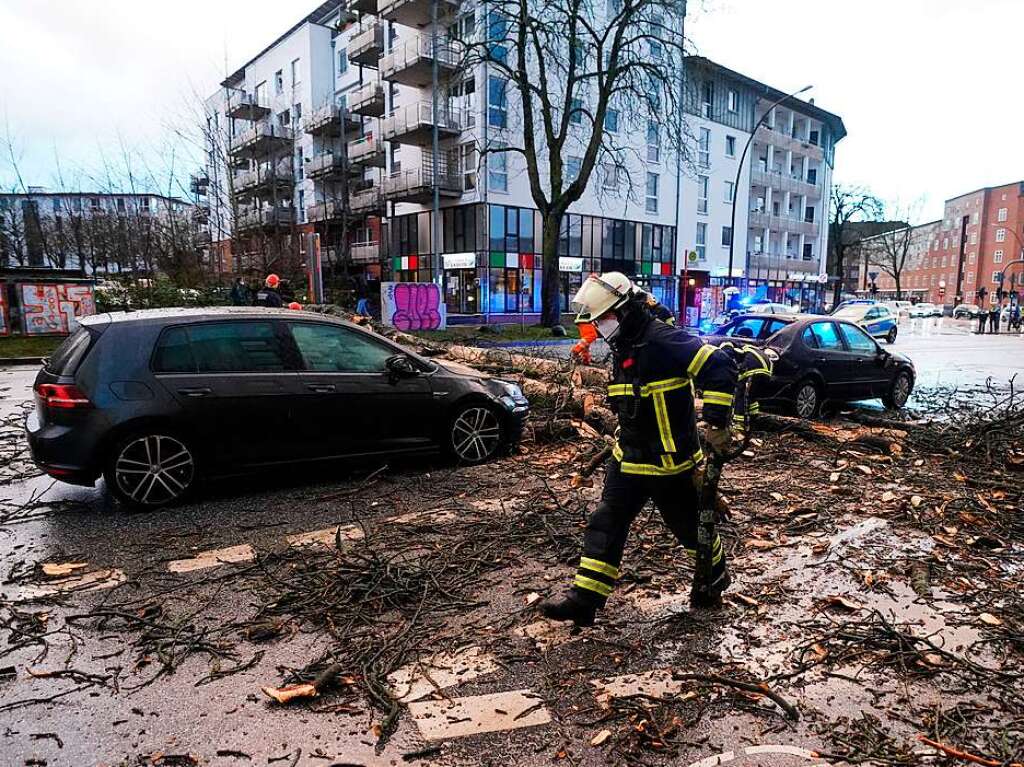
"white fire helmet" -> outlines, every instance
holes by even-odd
[[[574,297],[571,306],[577,313],[575,320],[576,324],[593,322],[606,313],[623,305],[637,289],[627,276],[619,272],[609,272],[599,276],[595,275],[588,277]]]

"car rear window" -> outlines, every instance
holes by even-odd
[[[192,353],[186,328],[182,327],[168,328],[159,338],[154,358],[154,371],[160,373],[185,373],[196,372],[196,366]]]
[[[765,323],[764,319],[748,318],[739,322],[731,328],[727,330],[725,334],[729,336],[753,338],[757,338]]]
[[[66,338],[63,342],[46,361],[45,367],[48,372],[61,376],[68,376],[73,375],[89,348],[92,340],[92,335],[85,328],[80,326],[77,330]]]
[[[776,319],[772,319],[766,324],[768,325],[765,337],[773,335],[780,330],[786,327],[790,323]]]

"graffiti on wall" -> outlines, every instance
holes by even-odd
[[[437,285],[432,283],[404,283],[384,282],[381,287],[382,319],[384,323],[403,331],[444,329],[446,325],[446,306],[442,299],[441,291]]]
[[[67,334],[77,327],[76,317],[96,314],[93,286],[80,284],[34,284],[24,283],[19,286],[20,292],[23,329],[26,335],[55,334]]]
[[[7,303],[7,286],[5,282],[0,281],[0,336],[6,336],[10,334]]]

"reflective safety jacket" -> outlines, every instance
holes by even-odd
[[[760,377],[771,377],[773,369],[772,363],[761,349],[749,344],[745,344],[734,341],[726,341],[718,345],[720,349],[730,354],[736,362],[739,370],[738,380],[739,384],[735,393],[733,407],[733,418],[734,426],[739,427],[746,421],[745,414],[752,416],[760,412],[760,404],[757,399],[757,384]]]
[[[619,436],[613,451],[623,473],[653,476],[668,476],[690,470],[703,459],[696,427],[694,400],[695,387],[703,390],[704,418],[710,425],[720,427],[728,424],[738,377],[737,365],[729,354],[682,330],[657,321],[649,321],[632,344],[622,351],[616,350],[612,380],[609,386],[609,403],[618,416],[620,427]]]

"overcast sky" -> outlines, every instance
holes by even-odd
[[[837,147],[836,179],[868,185],[882,198],[907,202],[925,197],[922,220],[941,217],[943,199],[982,187],[1024,179],[1024,97],[1019,90],[1021,32],[1024,28],[1024,1],[1015,0],[691,0],[687,32],[701,54],[780,89],[794,90],[811,83],[817,105],[841,115],[850,134]],[[27,184],[54,185],[56,155],[69,176],[78,168],[96,168],[116,157],[122,144],[139,153],[136,163],[164,168],[174,156],[179,169],[189,163],[171,152],[173,129],[187,123],[197,94],[211,93],[225,73],[238,67],[316,4],[281,0],[178,0],[172,4],[141,0],[0,0],[0,119],[9,123]],[[0,160],[0,181],[11,184],[10,164]]]

